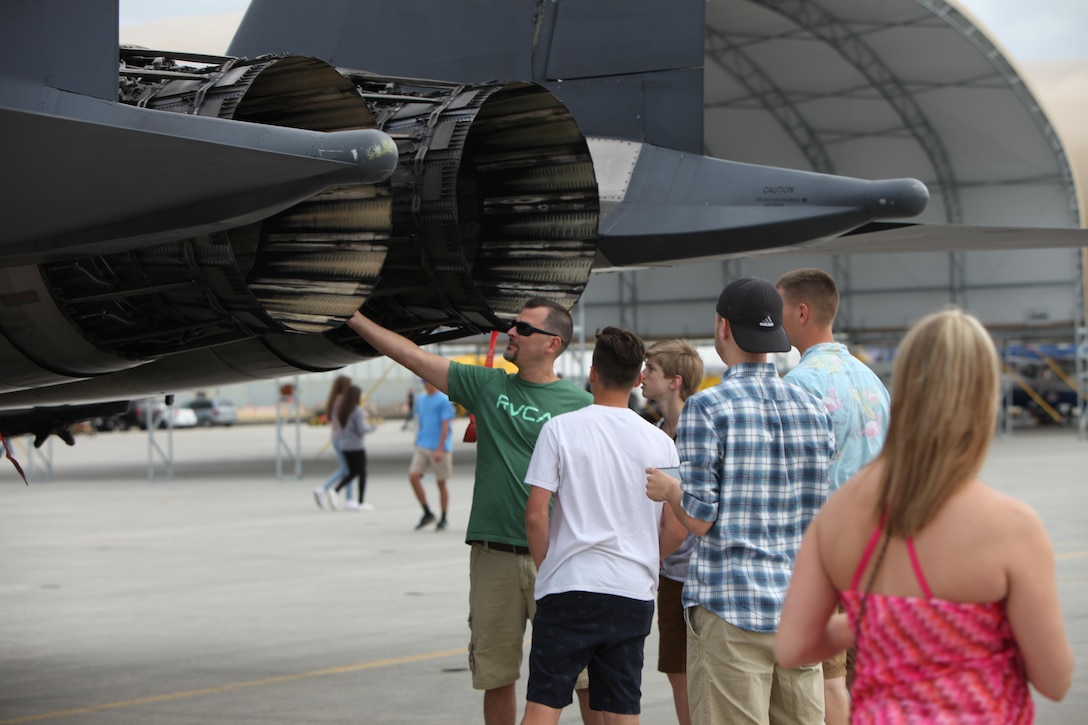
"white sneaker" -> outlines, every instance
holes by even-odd
[[[376,509],[371,503],[365,502],[357,506],[360,510],[367,511],[372,511]]]
[[[334,490],[329,490],[327,493],[327,500],[329,507],[329,509],[334,511],[339,508],[339,493]]]
[[[323,509],[325,508],[325,490],[321,487],[316,487],[313,491],[314,498],[318,508]]]
[[[345,505],[345,509],[355,511],[362,509],[359,503],[353,500],[348,500]]]

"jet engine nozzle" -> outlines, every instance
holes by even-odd
[[[367,303],[367,312],[381,318],[384,324],[422,342],[440,328],[487,330],[514,316],[528,299],[543,295],[571,307],[583,292],[595,257],[599,217],[597,183],[587,142],[567,108],[545,88],[531,83],[489,83],[472,85],[383,77],[357,71],[341,71],[356,86],[386,133],[398,142],[401,163],[390,180],[392,232],[380,282]],[[341,343],[356,348],[358,341],[350,332],[337,336]]]
[[[462,84],[386,77],[335,68],[313,57],[274,56],[246,59],[184,55],[122,47],[118,94],[122,102],[158,111],[209,117],[254,125],[246,135],[256,169],[279,153],[335,161],[311,195],[290,206],[275,200],[248,199],[244,216],[227,199],[202,206],[206,221],[218,213],[233,221],[183,239],[166,229],[161,241],[102,245],[98,253],[57,254],[42,262],[11,269],[28,301],[4,319],[13,365],[5,387],[18,391],[127,370],[131,390],[144,389],[137,371],[179,356],[216,348],[223,364],[204,361],[200,381],[231,378],[239,368],[327,370],[375,353],[341,323],[360,307],[420,343],[490,329],[514,316],[527,299],[542,295],[571,307],[584,290],[595,258],[599,217],[597,184],[587,142],[567,108],[544,87],[529,83]],[[59,349],[43,340],[70,340]]]

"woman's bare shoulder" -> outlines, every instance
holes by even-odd
[[[1001,513],[1001,523],[1004,527],[1009,541],[1018,541],[1023,545],[1033,541],[1040,549],[1051,550],[1051,546],[1048,532],[1042,518],[1035,509],[1025,502],[1003,493],[990,489],[998,499]]]
[[[877,464],[871,464],[860,471],[829,496],[828,500],[821,513],[826,513],[825,520],[854,520],[874,514],[878,497],[878,471]]]
[[[973,550],[988,561],[1009,563],[1020,559],[1023,555],[1036,556],[1049,548],[1049,540],[1043,522],[1035,510],[1026,503],[994,489],[977,478],[945,504],[930,527],[932,541],[963,550]],[[920,539],[927,539],[924,532]]]
[[[1021,533],[1042,532],[1044,527],[1040,516],[1028,503],[992,488],[980,479],[975,479],[967,490],[970,495],[960,502],[962,507],[971,511],[983,521],[1006,533],[1014,531]]]

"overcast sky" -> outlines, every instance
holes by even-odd
[[[1020,61],[1088,57],[1088,0],[960,0],[960,4],[978,19],[1014,58]],[[249,0],[187,0],[183,4],[172,0],[119,0],[122,42],[156,45],[139,39],[137,29],[125,30],[133,26],[177,17],[219,16],[214,19],[216,33],[209,30],[211,20],[176,22],[178,32],[188,32],[192,29],[213,47],[176,47],[174,49],[223,54]]]

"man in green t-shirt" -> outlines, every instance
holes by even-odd
[[[474,688],[484,690],[484,715],[486,725],[513,725],[517,711],[515,681],[519,679],[526,622],[533,618],[536,568],[528,547],[525,525],[525,508],[529,492],[523,480],[541,427],[554,416],[590,405],[593,396],[555,375],[555,361],[570,343],[574,328],[569,312],[556,302],[536,297],[526,303],[508,331],[509,341],[503,356],[519,368],[515,376],[500,370],[460,364],[426,350],[356,312],[347,324],[374,348],[431,383],[476,416],[478,452],[473,497],[465,541],[472,546],[470,562],[470,635],[469,656]],[[584,672],[577,685],[583,719],[587,724],[600,722],[601,713],[588,709],[587,679]]]

